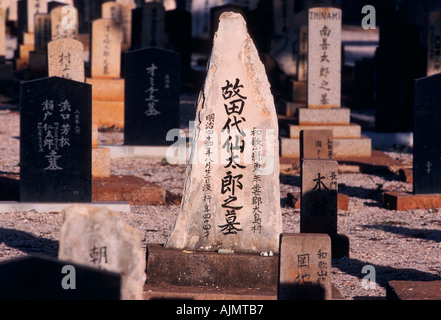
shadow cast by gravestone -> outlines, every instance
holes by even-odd
[[[29,254],[42,254],[53,257],[57,257],[59,248],[59,242],[55,240],[38,237],[30,233],[18,230],[11,229],[0,227],[0,242],[2,242],[8,247],[17,249],[24,253]]]
[[[321,285],[315,284],[301,284],[281,283],[278,287],[278,294],[277,299],[280,300],[325,300],[325,289]]]
[[[430,230],[420,229],[413,229],[399,226],[387,225],[365,225],[362,227],[366,228],[379,229],[386,232],[404,236],[405,237],[409,237],[417,239],[421,239],[429,241],[441,242],[441,230],[429,229]]]
[[[403,268],[403,269],[386,266],[377,265],[369,262],[351,258],[345,258],[341,259],[332,259],[332,266],[349,275],[359,278],[361,280],[368,275],[361,272],[364,266],[373,266],[375,270],[375,280],[378,285],[384,288],[388,288],[388,282],[393,280],[416,281],[434,281],[441,280],[441,276],[437,276],[432,274],[409,268]]]
[[[5,177],[0,177],[0,201],[19,201],[19,195],[20,195],[19,191],[20,187],[19,180],[12,177],[4,176]],[[3,174],[2,170],[1,172],[0,170],[0,174]]]
[[[121,275],[119,274],[87,266],[81,265],[44,256],[36,255],[33,255],[6,261],[0,263],[0,300],[121,300]]]

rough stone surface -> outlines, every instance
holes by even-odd
[[[301,175],[301,210],[300,231],[303,233],[316,233],[337,234],[337,228],[338,194],[338,162],[333,160],[316,160],[304,159],[302,164]]]
[[[300,132],[300,159],[333,159],[334,155],[333,148],[333,135],[331,130],[304,130]]]
[[[125,300],[142,299],[143,286],[146,278],[145,269],[145,253],[141,246],[141,240],[137,231],[131,227],[120,217],[106,208],[90,208],[83,206],[73,206],[64,210],[64,221],[60,233],[59,259],[95,267],[109,271],[120,273],[122,277],[121,298]]]
[[[282,234],[280,242],[280,255],[279,274],[278,297],[281,300],[328,300],[332,299],[332,294],[331,275],[330,271],[331,267],[331,240],[329,236],[325,234]]]
[[[73,39],[60,39],[49,42],[48,47],[48,76],[55,76],[81,82],[85,82],[85,78],[84,55],[83,57],[84,47],[82,43]],[[92,92],[94,91],[92,86]]]
[[[168,240],[167,247],[197,249],[203,248],[207,250],[223,248],[239,251],[277,251],[281,226],[280,203],[276,201],[279,191],[278,126],[274,103],[265,71],[255,47],[247,32],[245,21],[239,13],[226,12],[221,15],[208,68],[208,72],[204,88],[199,98],[197,113],[198,126],[195,131],[195,142],[192,151],[181,211],[174,230]],[[241,138],[233,123],[238,123],[239,129],[248,136]],[[216,135],[219,141],[212,146],[211,142]],[[221,132],[227,126],[234,130]],[[213,152],[213,156],[207,156],[208,151]]]
[[[92,45],[91,72],[92,78],[120,78],[121,68],[121,48],[122,34],[121,27],[112,20],[110,19],[98,19],[93,22],[92,27]]]
[[[387,288],[387,299],[390,300],[441,300],[441,281],[389,281]]]

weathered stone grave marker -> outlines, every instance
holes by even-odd
[[[131,47],[132,37],[132,10],[136,8],[136,4],[134,0],[117,0],[116,3],[120,4],[121,8],[121,21],[123,34],[122,47],[122,51],[126,51]]]
[[[30,255],[3,262],[0,263],[0,300],[120,300],[121,294],[121,276],[117,273],[101,270],[83,265],[56,259],[50,257]]]
[[[50,14],[51,20],[51,26],[52,40],[63,39],[67,38],[78,39],[79,28],[78,21],[78,10],[72,6],[69,10],[64,9],[64,6],[58,6],[51,10]],[[71,17],[73,17],[74,21],[70,21]],[[73,9],[73,12],[69,11]]]
[[[56,77],[51,77],[21,83],[21,110],[20,127],[21,131],[20,148],[20,202],[91,202],[91,87],[87,84]]]
[[[307,84],[307,106],[295,108],[298,124],[290,126],[290,137],[281,139],[282,156],[291,157],[300,157],[299,135],[302,130],[309,129],[332,129],[334,138],[334,154],[335,158],[362,157],[370,157],[372,151],[371,140],[361,135],[361,127],[351,123],[350,109],[341,107],[341,39],[342,13],[340,9],[327,7],[310,8],[307,12],[308,51]],[[297,85],[300,89],[302,81],[297,81],[294,85],[294,92]]]
[[[136,230],[128,225],[120,216],[106,208],[91,208],[75,205],[64,210],[64,220],[61,230],[60,240],[59,259],[73,262],[121,274],[122,278],[121,289],[121,300],[142,300],[143,287],[146,279],[145,270],[146,259],[145,253],[141,247],[141,240]]]
[[[300,159],[333,159],[333,135],[332,130],[302,130],[300,133]]]
[[[308,10],[308,108],[340,108],[341,104],[341,34],[342,14],[340,9],[332,8],[313,8]]]
[[[301,208],[300,233],[316,233],[337,234],[338,186],[338,165],[337,161],[331,160],[325,160],[303,159],[301,171]]]
[[[109,127],[124,128],[124,80],[121,76],[121,56],[122,30],[120,26],[111,19],[98,19],[93,22],[92,29],[91,75],[91,78],[87,78],[86,82],[92,85],[92,114],[93,122],[97,123],[99,127]]]
[[[120,26],[110,19],[98,19],[93,22],[92,27],[92,45],[91,74],[92,78],[103,78],[107,79],[120,78],[121,68],[121,46],[122,34]]]
[[[81,82],[85,82],[84,57],[83,53],[84,51],[84,47],[82,43],[74,39],[60,39],[51,41],[48,45],[48,77],[55,76],[72,80]]]
[[[221,14],[218,31],[215,36],[205,84],[199,98],[197,112],[197,127],[195,131],[182,207],[174,229],[166,244],[168,248],[181,248],[210,250],[225,249],[254,252],[271,251],[278,251],[279,234],[281,233],[281,218],[279,180],[278,137],[278,126],[274,103],[265,71],[253,42],[247,32],[245,20],[240,14],[229,12]]]
[[[278,300],[332,300],[331,272],[332,271],[331,254],[331,240],[329,236],[325,234],[281,234],[280,241],[279,274],[278,289]]]
[[[174,52],[153,47],[152,48],[140,49],[126,53],[125,80],[125,116],[124,145],[169,145],[173,143],[166,140],[167,134],[170,130],[175,129],[180,127],[180,110],[179,106],[180,98],[180,55]]]

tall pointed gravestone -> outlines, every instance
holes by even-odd
[[[91,87],[87,84],[57,77],[50,77],[37,80],[25,82],[21,84],[20,145],[20,202],[91,202],[91,153]]]
[[[204,88],[199,96],[194,136],[181,210],[174,229],[166,245],[167,248],[213,250],[228,249],[240,252],[256,252],[269,251],[278,252],[279,244],[279,236],[282,230],[279,181],[278,132],[277,118],[273,98],[264,68],[252,40],[248,34],[245,21],[241,15],[233,12],[225,12],[220,17],[219,26],[215,37]]]
[[[336,158],[351,157],[371,157],[371,140],[363,136],[359,125],[351,124],[350,109],[341,106],[341,78],[342,58],[341,43],[342,11],[336,8],[328,7],[309,8],[307,17],[308,47],[307,90],[307,106],[297,108],[297,114],[298,124],[290,126],[290,138],[281,138],[281,154],[285,157],[299,157],[299,132],[304,129],[329,129],[333,131],[334,143],[334,153]]]

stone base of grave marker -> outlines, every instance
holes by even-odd
[[[119,78],[115,79],[103,79],[87,78],[86,82],[92,85],[92,121],[98,124],[98,127],[115,128],[121,129],[124,128],[124,79]]]
[[[386,300],[409,300],[413,301],[420,300],[441,300],[441,281],[389,281],[386,288]]]
[[[287,196],[287,205],[292,208],[300,210],[300,194],[298,193],[288,193]],[[339,212],[340,211],[348,211],[349,209],[349,198],[347,195],[338,193],[338,198],[338,204],[337,202]]]
[[[441,194],[428,194],[424,195],[420,194],[401,193],[395,192],[384,192],[383,195],[383,207],[389,210],[404,211],[416,209],[436,209],[441,208]]]
[[[307,103],[307,81],[292,81],[292,88],[293,92],[292,97],[292,101],[297,102]]]
[[[144,288],[144,299],[175,299],[208,300],[276,300],[277,296],[279,255],[268,256],[252,253],[225,253],[190,250],[182,250],[167,248],[157,244],[147,244],[147,265],[146,269],[147,277],[146,284]],[[343,300],[343,295],[332,285],[332,300]]]
[[[92,147],[92,177],[102,178],[109,177],[110,177],[111,173],[110,166],[110,150],[107,148]]]
[[[366,137],[362,136],[359,138],[334,138],[334,157],[337,159],[349,158],[354,157],[370,157],[372,153],[371,140]],[[296,158],[300,156],[300,141],[297,139],[281,138],[280,148],[282,157],[291,157]]]
[[[148,182],[141,178],[133,176],[111,176],[109,177],[94,177],[92,185],[92,201],[101,202],[118,202],[122,201],[127,202],[132,205],[164,205],[167,201],[167,191],[163,188],[153,183]]]

